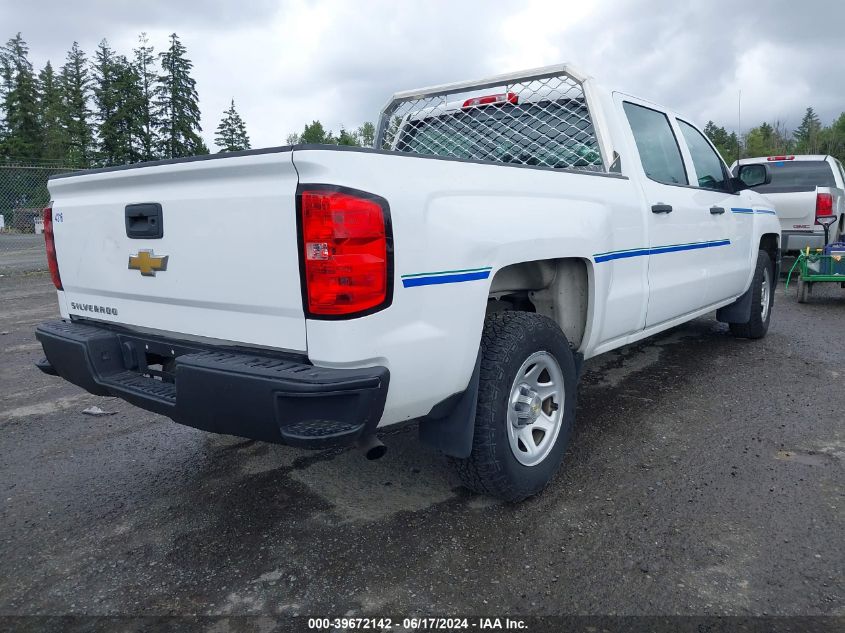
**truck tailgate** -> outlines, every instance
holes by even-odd
[[[149,329],[297,351],[306,351],[305,322],[302,307],[295,212],[296,174],[289,151],[281,151],[154,165],[57,178],[50,181],[57,258],[64,292],[59,294],[63,317],[76,316]],[[163,235],[159,238],[131,238],[126,224],[127,205],[160,204]]]
[[[793,224],[808,225],[812,227],[815,221],[816,191],[814,187],[812,190],[806,191],[780,192],[766,192],[762,194],[770,199],[776,210],[779,218],[789,222],[783,222],[783,229],[791,229]]]

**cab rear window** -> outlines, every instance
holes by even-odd
[[[409,120],[404,123],[402,134],[394,147],[396,151],[447,156],[464,159],[481,160],[528,165],[603,171],[602,161],[587,107],[583,101],[567,100],[550,100],[518,105],[506,104],[501,106],[463,109],[455,113]]]
[[[771,184],[756,186],[754,190],[759,192],[780,193],[813,190],[817,187],[835,187],[836,185],[833,172],[829,163],[825,161],[796,161],[777,161],[767,162],[771,175]],[[733,170],[736,174],[736,166]]]

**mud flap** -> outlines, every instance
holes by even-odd
[[[480,351],[467,389],[450,397],[434,406],[429,414],[419,421],[419,436],[420,440],[446,455],[458,458],[468,458],[472,449],[480,375],[481,354]]]
[[[751,310],[753,283],[745,293],[734,302],[717,310],[716,315],[717,320],[724,323],[736,323],[743,324],[748,323],[751,317]]]

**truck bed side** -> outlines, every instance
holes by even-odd
[[[313,146],[295,149],[293,159],[302,187],[318,183],[330,183],[372,192],[389,200],[395,252],[394,297],[391,307],[359,320],[307,320],[308,355],[313,363],[330,368],[382,364],[391,370],[391,385],[383,424],[429,414],[431,404],[465,389],[477,355],[490,285],[497,272],[513,263],[560,258],[577,258],[587,266],[591,296],[602,296],[602,301],[589,301],[588,325],[580,350],[588,356],[599,341],[611,339],[634,329],[644,307],[645,259],[615,269],[614,285],[610,284],[612,265],[593,266],[594,254],[637,247],[645,242],[643,212],[634,184],[623,176],[510,166],[373,151]],[[422,378],[427,382],[423,391],[415,382]]]

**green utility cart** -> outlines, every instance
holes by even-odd
[[[808,247],[800,253],[788,274],[785,289],[788,288],[793,271],[798,267],[799,273],[797,284],[798,303],[805,303],[812,292],[815,283],[838,283],[845,289],[845,243],[838,242],[812,252]]]

